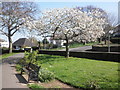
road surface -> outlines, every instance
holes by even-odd
[[[78,52],[88,50],[92,49],[92,46],[83,46],[83,47],[71,48],[68,50],[71,51]],[[65,51],[65,49],[60,49],[62,50],[58,50],[61,51]]]

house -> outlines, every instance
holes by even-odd
[[[22,50],[20,49],[24,50],[26,48],[30,48],[35,46],[37,46],[28,39],[26,38],[21,38],[19,39],[13,43],[13,48],[16,50]]]
[[[0,39],[0,47],[3,47],[8,48],[9,46],[9,42],[6,41],[2,39]]]
[[[65,42],[65,40],[56,39],[50,38],[50,43],[54,45],[56,45],[56,47],[65,47],[66,40]]]
[[[113,34],[120,33],[120,24],[116,25],[114,29]]]
[[[50,39],[50,43],[56,46],[57,47],[65,47],[66,41],[64,38],[58,38],[57,34],[55,37],[51,37]],[[69,40],[69,42],[72,42],[72,40]]]
[[[110,41],[113,43],[115,43],[120,44],[120,24],[118,24],[114,29],[113,34]]]

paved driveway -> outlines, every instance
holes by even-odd
[[[87,50],[92,49],[92,46],[83,46],[83,47],[71,48],[70,47],[69,51],[75,51],[76,52],[83,51]],[[60,49],[62,50],[58,50],[61,51],[65,51],[65,49]]]
[[[9,57],[9,58],[1,60],[4,62],[1,64],[0,63],[0,68],[1,68],[0,72],[2,72],[2,74],[0,74],[0,76],[2,79],[1,78],[2,81],[0,83],[2,83],[2,88],[24,88],[28,89],[26,85],[27,82],[26,81],[23,77],[22,79],[22,76],[16,72],[15,67],[15,63],[16,63],[25,55],[22,53],[18,53],[20,54],[16,54],[14,55]],[[23,90],[25,89],[20,89]]]

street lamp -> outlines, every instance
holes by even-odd
[[[108,52],[110,52],[110,36],[113,32],[113,30],[110,30],[108,34]]]

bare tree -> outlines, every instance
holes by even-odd
[[[13,52],[12,51],[12,37],[16,32],[21,31],[24,26],[24,25],[27,20],[28,22],[30,18],[35,18],[33,17],[36,11],[36,5],[35,7],[34,3],[28,2],[30,3],[26,2],[2,2],[1,8],[0,19],[0,31],[2,34],[7,36],[8,37],[9,45],[9,53]]]
[[[106,45],[107,43],[107,39],[109,35],[109,31],[114,30],[115,27],[117,23],[117,21],[114,15],[108,14],[107,13],[107,18],[106,16],[107,20],[108,23],[104,29],[105,35],[104,33],[103,38],[105,42]]]

